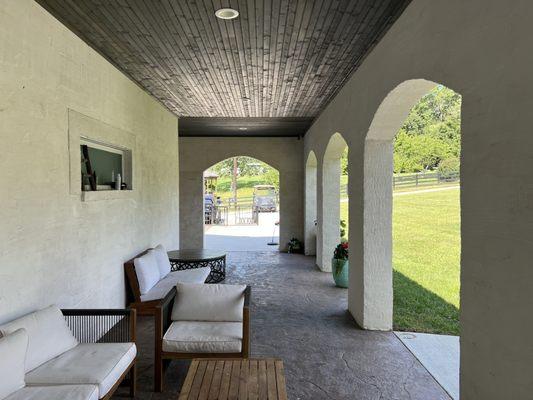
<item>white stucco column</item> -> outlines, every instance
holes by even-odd
[[[350,156],[350,170],[351,184],[349,188],[350,194],[350,266],[349,309],[359,325],[365,329],[380,330],[392,330],[393,293],[392,278],[392,210],[393,142],[366,140],[363,160]]]
[[[203,248],[203,234],[204,224],[203,215],[204,211],[203,190],[203,171],[180,171],[180,249],[194,249]]]
[[[317,239],[317,229],[315,222],[317,219],[317,161],[313,152],[311,152],[307,161],[305,171],[305,249],[305,255],[316,255]]]
[[[303,229],[302,225],[303,217],[303,200],[304,196],[303,175],[303,171],[284,170],[280,172],[280,187],[279,191],[280,207],[279,248],[282,252],[287,250],[287,245],[291,238],[295,237],[302,241],[303,237]]]
[[[316,239],[316,264],[320,270],[323,270],[322,266],[323,258],[322,260],[323,248],[323,186],[321,183],[323,179],[323,170],[322,166],[323,160],[319,160],[317,168],[317,212]]]
[[[325,159],[322,170],[322,224],[321,239],[322,245],[321,262],[320,266],[323,271],[331,271],[331,260],[333,256],[333,252],[335,248],[340,241],[340,176],[341,172],[340,159]]]

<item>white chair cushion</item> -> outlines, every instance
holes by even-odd
[[[173,322],[163,337],[163,351],[172,352],[197,353],[240,353],[242,348],[243,326],[242,322],[216,322],[194,321],[182,321],[178,322]]]
[[[136,347],[134,343],[83,343],[32,371],[26,375],[26,384],[30,386],[72,384],[92,384],[97,386],[100,398],[104,397],[127,369],[136,356]]]
[[[47,361],[77,346],[78,342],[71,332],[60,309],[55,305],[27,315],[21,318],[0,326],[0,334],[7,335],[21,328],[25,329],[28,335],[28,347],[25,366],[26,372],[31,371]]]
[[[60,385],[58,386],[44,386],[26,387],[19,390],[6,398],[5,400],[58,400],[62,399],[75,400],[98,400],[98,390],[96,386],[92,385]]]
[[[134,264],[140,291],[141,295],[146,293],[154,286],[159,282],[160,278],[159,267],[158,267],[155,255],[153,251],[148,251],[146,254],[138,258],[134,259]]]
[[[160,279],[162,279],[168,275],[171,271],[171,266],[166,249],[160,244],[153,249],[156,259],[160,274]]]
[[[28,344],[28,335],[24,329],[20,329],[4,337],[0,338],[0,399],[3,399],[25,386],[25,360]]]
[[[210,267],[203,267],[201,268],[197,268],[170,272],[166,277],[161,280],[151,289],[145,294],[140,296],[142,302],[163,299],[173,287],[175,287],[178,282],[185,283],[204,283],[210,273]]]
[[[210,284],[199,284],[177,283],[177,293],[173,308],[171,317],[173,321],[213,321],[242,322],[243,318],[244,294],[246,286],[242,285]]]

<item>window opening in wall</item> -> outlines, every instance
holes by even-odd
[[[130,151],[84,139],[80,143],[81,161],[81,181],[82,191],[124,190],[131,190],[131,171],[127,171],[127,166],[126,159],[130,158]]]

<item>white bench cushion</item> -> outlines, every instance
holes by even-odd
[[[26,385],[39,385],[82,384],[92,384],[97,386],[100,398],[104,397],[118,380],[136,356],[136,347],[134,343],[83,343],[44,364],[26,375]]]
[[[211,272],[209,267],[204,267],[198,268],[170,272],[166,277],[161,280],[149,291],[145,294],[141,296],[141,301],[147,301],[158,300],[164,298],[172,288],[176,286],[178,282],[187,283],[196,283],[203,284]]]
[[[71,349],[76,346],[78,342],[71,332],[60,309],[56,306],[52,306],[27,315],[4,325],[0,326],[0,335],[8,335],[21,328],[25,329],[28,335],[28,347],[26,357],[25,370],[28,372],[36,368],[47,361]]]
[[[141,295],[146,293],[156,285],[160,279],[160,275],[159,268],[157,264],[155,253],[151,250],[144,255],[140,257],[134,259],[135,272],[138,280],[139,288]]]
[[[173,322],[163,337],[163,351],[172,352],[197,353],[240,353],[242,348],[243,326],[242,322],[216,322],[194,321],[181,321],[177,322]]]
[[[210,284],[206,285],[199,284],[177,283],[177,293],[174,304],[171,317],[173,321],[209,321],[242,322],[243,318],[243,314],[245,285]]]
[[[155,255],[160,274],[160,279],[162,279],[168,275],[171,271],[171,266],[166,249],[160,244],[154,248],[153,251]]]
[[[0,400],[17,391],[25,386],[25,360],[28,343],[28,335],[24,329],[19,329],[13,333],[1,338],[0,339]]]
[[[75,400],[98,400],[98,390],[96,386],[92,385],[60,385],[58,386],[44,386],[26,387],[21,389],[4,399],[5,400],[58,400],[62,399]]]

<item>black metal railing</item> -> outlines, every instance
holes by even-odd
[[[135,333],[136,317],[135,310],[125,309],[64,309],[62,312],[70,329],[79,342],[84,343],[112,343],[135,342]]]

